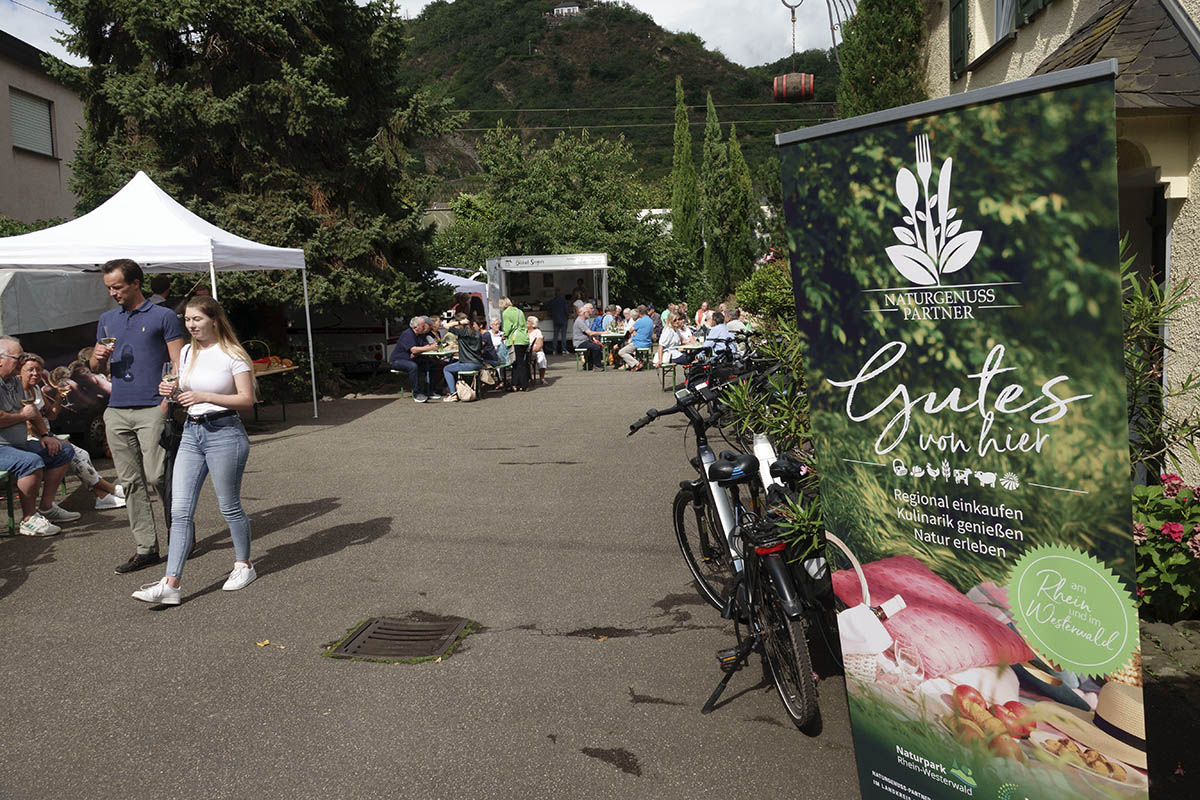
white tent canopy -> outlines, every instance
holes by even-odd
[[[129,183],[96,209],[76,219],[48,229],[0,239],[0,267],[34,269],[93,270],[113,258],[131,258],[147,272],[210,272],[213,294],[217,296],[216,272],[228,271],[300,269],[304,290],[306,324],[309,320],[307,280],[303,250],[264,245],[226,232],[189,211],[160,189],[145,173],[139,171]],[[308,327],[310,369],[313,382],[313,409],[317,417],[315,370],[312,361],[311,323]]]
[[[470,294],[479,292],[486,308],[488,296],[487,283],[441,270],[435,270],[434,277],[438,280],[452,287],[456,293],[460,292]]]

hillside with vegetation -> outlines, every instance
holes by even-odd
[[[797,70],[815,73],[815,102],[799,104],[772,103],[772,77],[792,69],[790,53],[773,64],[748,69],[705,47],[699,36],[666,32],[646,14],[622,3],[580,2],[583,14],[562,18],[551,16],[557,0],[438,0],[408,23],[409,48],[406,65],[425,85],[468,113],[462,130],[453,143],[425,153],[428,165],[447,179],[447,195],[472,188],[469,176],[478,171],[474,146],[498,121],[547,146],[559,132],[586,129],[593,135],[614,138],[624,135],[648,181],[660,180],[671,168],[675,76],[682,76],[686,101],[690,105],[697,159],[706,93],[711,92],[723,124],[736,122],[741,146],[752,168],[772,155],[772,134],[833,118],[838,67],[824,50],[797,54]]]

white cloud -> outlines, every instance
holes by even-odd
[[[53,55],[69,63],[80,65],[88,62],[69,53],[53,39],[70,26],[58,19],[58,12],[44,0],[21,0],[22,6],[9,0],[0,0],[0,29],[9,34],[37,48]]]

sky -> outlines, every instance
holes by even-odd
[[[703,39],[707,47],[719,50],[730,60],[745,66],[755,66],[775,61],[792,52],[790,11],[778,0],[628,0],[629,4],[649,14],[661,27],[674,32],[691,32]],[[46,0],[0,0],[0,29],[71,63],[84,63],[68,53],[52,39],[65,24],[55,19],[57,13]],[[832,44],[827,0],[803,0],[797,10],[796,47],[798,51],[814,48],[828,49]],[[406,15],[417,16],[429,0],[401,0],[398,4]]]

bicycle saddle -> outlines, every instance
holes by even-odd
[[[736,454],[725,450],[709,468],[708,473],[709,479],[716,482],[720,485],[730,485],[738,483],[749,483],[757,479],[758,459],[752,454]]]
[[[777,459],[770,467],[770,473],[772,477],[779,478],[785,480],[796,480],[804,476],[808,471],[804,463],[788,454],[784,453],[779,455]]]

